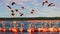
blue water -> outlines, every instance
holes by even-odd
[[[58,24],[53,23],[53,22],[50,24],[48,24],[48,22],[42,22],[44,23],[38,22],[36,22],[35,27],[37,28],[41,26],[42,27],[48,27],[49,29],[50,26],[48,25],[51,25],[52,28],[53,26],[58,27],[60,28],[60,22],[57,22]],[[17,21],[18,26],[16,27],[18,28],[22,27],[19,25],[22,23],[25,25],[23,26],[26,30],[29,26],[27,26],[31,23],[32,23],[33,26],[34,24],[34,22],[29,22],[25,21]],[[10,20],[4,22],[6,28],[9,28],[10,27],[10,23],[12,22],[11,27],[14,27],[13,21],[9,21]],[[0,27],[2,27],[2,22],[0,20]],[[41,25],[42,23],[42,26]],[[45,24],[47,25],[44,25]]]

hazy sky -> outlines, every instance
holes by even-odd
[[[55,4],[56,5],[52,7],[48,7],[48,4],[46,4],[43,6],[42,7],[42,2],[45,0],[0,0],[0,17],[11,17],[10,13],[11,14],[10,9],[9,11],[7,7],[6,6],[6,5],[10,5],[13,9],[14,10],[15,9],[19,9],[19,12],[21,12],[25,14],[23,16],[19,16],[19,14],[15,12],[15,16],[13,17],[60,17],[60,0],[48,0],[49,3],[51,3],[51,2]],[[33,8],[35,10],[34,14],[30,14],[30,13]],[[11,2],[15,1],[16,3],[16,4],[12,6],[11,3]],[[26,7],[25,8],[25,9],[22,10],[21,7],[22,6]]]

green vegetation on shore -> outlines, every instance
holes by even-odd
[[[60,20],[60,17],[36,17],[34,18],[0,18],[0,20]]]

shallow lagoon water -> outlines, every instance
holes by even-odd
[[[16,32],[18,33],[10,32],[0,32],[0,34],[60,34],[60,32],[34,32],[30,33],[26,32]]]

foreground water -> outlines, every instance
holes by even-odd
[[[16,32],[18,33],[10,32],[0,32],[0,34],[60,34],[60,32],[34,32],[30,33],[26,32]]]

